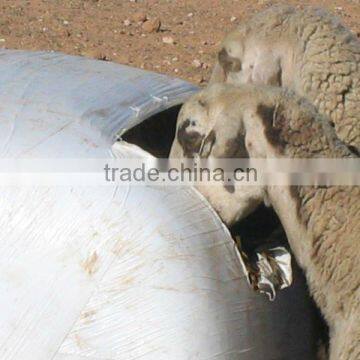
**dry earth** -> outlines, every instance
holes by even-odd
[[[284,3],[300,6],[313,5],[327,8],[342,19],[354,32],[360,34],[360,0],[327,0],[305,1],[233,0],[104,0],[22,0],[1,0],[0,31],[0,46],[8,48],[36,50],[51,50],[117,62],[177,76],[199,84],[207,84],[218,45],[225,33],[236,27],[239,22],[256,12],[273,4]]]

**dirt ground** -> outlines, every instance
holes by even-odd
[[[0,27],[0,46],[8,48],[36,50],[51,50],[116,62],[176,76],[204,86],[209,78],[219,44],[225,33],[236,27],[238,23],[264,8],[281,2],[298,6],[313,5],[327,8],[342,19],[354,32],[360,35],[360,0],[275,1],[261,0],[108,0],[1,0]]]

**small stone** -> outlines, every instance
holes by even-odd
[[[173,57],[172,60],[173,62],[177,62],[178,61],[178,57]]]
[[[187,14],[187,17],[191,18],[192,17],[195,15],[191,12]]]
[[[198,68],[202,67],[202,64],[200,60],[196,59],[192,61],[192,63],[194,67]]]
[[[66,20],[64,20],[63,23],[64,25],[68,25],[70,23]]]
[[[110,58],[103,52],[97,49],[91,49],[82,53],[82,55],[88,57],[98,59],[96,60],[110,61]]]
[[[155,19],[151,19],[147,21],[142,24],[142,29],[146,32],[150,33],[154,32],[158,32],[160,30],[161,24],[160,20],[156,18]]]
[[[174,70],[175,73],[178,73],[179,71],[178,67],[177,69],[176,67]]]
[[[199,76],[196,76],[194,80],[199,84],[203,84],[205,81],[204,77],[201,75],[197,75]]]
[[[131,21],[129,19],[125,19],[127,20],[124,20],[124,26],[128,27],[129,26],[131,25]]]
[[[140,12],[133,14],[132,19],[132,20],[137,23],[141,22],[141,23],[146,21],[147,19],[147,14],[142,12]]]
[[[110,61],[112,59],[105,54],[101,53],[96,57],[98,60],[106,61]]]
[[[167,44],[172,45],[175,43],[174,39],[170,36],[164,36],[162,39],[163,43]]]
[[[237,19],[238,18],[234,16],[233,15],[230,19],[231,22],[235,22]]]

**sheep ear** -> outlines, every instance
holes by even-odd
[[[269,85],[276,86],[282,86],[282,71],[280,61],[281,60],[276,58],[267,56],[260,56],[255,63],[252,75],[252,79],[255,84]]]
[[[258,146],[257,150],[262,149],[263,155],[266,155],[269,144],[273,149],[277,149],[281,154],[286,146],[286,141],[283,134],[287,127],[286,115],[285,110],[282,105],[278,104],[269,106],[265,104],[259,103],[257,107],[255,116],[257,117],[258,121],[254,122],[258,125],[255,132],[253,130],[253,139],[257,136],[258,141],[254,141]],[[260,131],[264,136],[258,136]],[[256,154],[261,157],[260,153]]]
[[[214,130],[211,130],[209,134],[206,137],[203,142],[203,144],[200,150],[200,156],[203,158],[208,158],[211,152],[213,146],[216,140],[216,134]]]

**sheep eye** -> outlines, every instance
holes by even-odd
[[[237,58],[229,55],[229,54],[224,47],[219,53],[218,56],[218,60],[220,64],[223,68],[226,73],[231,72],[237,72],[241,71],[242,65],[241,66],[241,61]]]

